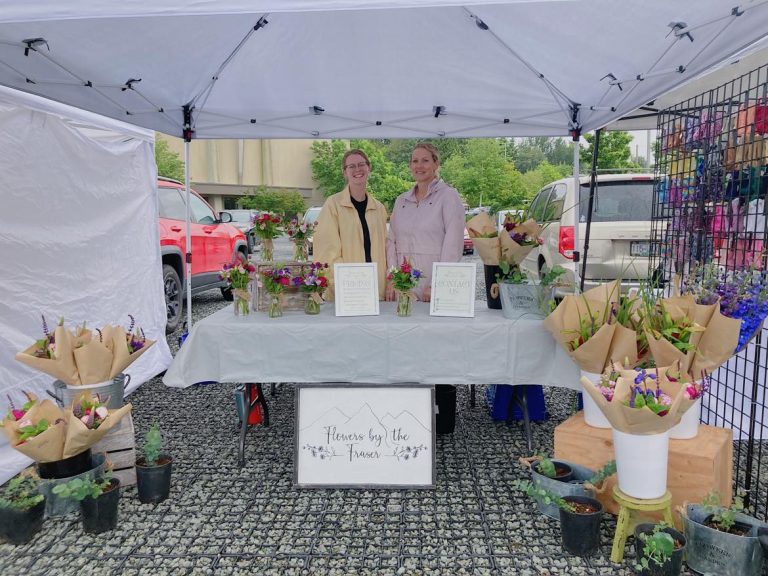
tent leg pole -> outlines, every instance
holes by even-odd
[[[191,286],[192,268],[191,223],[191,194],[190,189],[189,152],[190,142],[185,139],[184,146],[185,183],[186,221],[186,244],[185,267],[185,275],[184,282],[186,290],[186,304],[187,326],[188,331],[192,329],[192,313]]]
[[[582,268],[580,286],[580,291],[583,292],[584,288],[584,280],[586,272],[586,268],[592,220],[592,216],[596,186],[597,169],[596,167],[599,150],[600,138],[603,129],[599,129],[595,132],[595,136],[591,166],[591,174],[587,216],[584,245],[582,260]]]
[[[573,141],[573,172],[575,195],[575,209],[576,209],[574,230],[573,231],[574,253],[574,264],[573,268],[574,274],[574,290],[577,294],[583,288],[583,281],[580,277],[579,268],[579,242],[580,210],[580,149],[579,138],[577,135]]]

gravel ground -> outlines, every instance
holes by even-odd
[[[84,535],[77,515],[47,519],[42,530],[28,546],[0,545],[0,575],[183,575],[232,574],[253,575],[355,574],[540,575],[633,574],[633,550],[628,546],[624,564],[612,564],[609,558],[615,520],[607,515],[602,525],[601,554],[586,560],[562,552],[557,522],[537,513],[532,503],[511,488],[512,481],[527,476],[517,463],[518,456],[528,455],[521,423],[492,421],[482,400],[485,387],[479,387],[477,407],[470,408],[466,387],[459,390],[456,433],[436,437],[437,484],[434,490],[302,490],[292,487],[294,411],[293,389],[282,384],[269,399],[271,425],[249,430],[245,468],[237,467],[237,426],[233,398],[234,383],[176,389],[165,387],[158,376],[130,396],[139,439],[154,419],[161,423],[169,451],[174,457],[173,481],[170,499],[157,505],[140,505],[135,487],[123,489],[118,529],[98,536]],[[535,450],[552,453],[553,428],[568,417],[575,402],[574,392],[552,389],[545,391],[550,420],[532,425]],[[199,320],[226,305],[216,291],[193,298],[194,317]],[[485,298],[480,266],[478,294]],[[178,333],[168,337],[174,352]]]

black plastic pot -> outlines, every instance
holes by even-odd
[[[556,476],[551,480],[568,483],[573,479],[573,470],[571,466],[564,462],[559,460],[551,460],[555,466]],[[535,462],[532,466],[537,473],[541,475],[549,478],[549,476],[543,474],[539,467],[539,463]]]
[[[92,468],[91,457],[91,449],[86,449],[85,451],[68,458],[56,461],[43,463],[41,462],[37,463],[37,470],[40,478],[47,479],[69,478],[86,472]]]
[[[455,428],[456,406],[456,387],[452,385],[435,385],[435,400],[438,407],[438,413],[435,420],[435,429],[437,434],[448,434],[453,433]]]
[[[671,535],[675,541],[682,543],[681,548],[675,550],[672,555],[663,565],[659,566],[653,562],[649,562],[649,569],[640,569],[637,573],[641,576],[679,576],[682,568],[682,563],[686,548],[686,538],[682,533],[672,527],[667,527],[663,531]],[[644,543],[640,540],[639,536],[642,532],[650,536],[653,531],[654,524],[650,523],[641,523],[636,527],[634,532],[635,540],[634,545],[638,562],[642,558]]]
[[[563,549],[572,554],[579,556],[590,556],[599,551],[600,537],[600,526],[603,514],[603,506],[599,501],[593,498],[581,496],[565,496],[564,500],[570,503],[590,504],[598,511],[587,514],[580,514],[560,509],[560,524]]]
[[[9,507],[4,507],[0,508],[0,539],[3,539],[12,544],[24,544],[30,541],[35,534],[40,531],[44,520],[45,504],[45,499],[34,506],[25,510]]]
[[[81,501],[81,512],[83,529],[87,533],[98,534],[107,531],[115,529],[117,525],[119,500],[120,496],[120,483],[117,478],[113,478],[108,489],[96,498],[88,497]]]
[[[499,266],[493,265],[484,265],[484,270],[485,284],[488,309],[502,309],[501,299],[498,293],[495,298],[491,296],[491,288],[492,284],[496,283],[496,275],[501,273]]]
[[[172,466],[172,460],[169,456],[161,455],[159,461],[164,463],[154,466],[147,466],[144,458],[140,459],[136,462],[136,476],[139,500],[143,503],[158,503],[168,498],[170,489]]]

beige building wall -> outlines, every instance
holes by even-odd
[[[296,190],[303,195],[308,207],[322,205],[324,198],[312,176],[310,163],[313,157],[311,149],[313,140],[247,140],[229,139],[225,140],[193,140],[190,145],[190,181],[193,188],[210,202],[216,210],[234,207],[237,198],[250,189],[263,185],[273,189]],[[157,133],[156,137],[167,141],[171,150],[184,157],[184,143],[181,139]]]

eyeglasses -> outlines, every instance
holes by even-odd
[[[360,163],[353,164],[349,164],[344,166],[344,169],[350,170],[359,169],[369,166],[366,162],[358,162]]]

